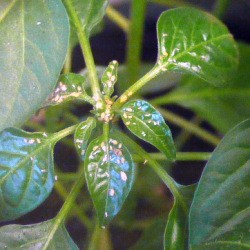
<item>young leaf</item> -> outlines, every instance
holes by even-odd
[[[229,32],[226,26],[217,19],[209,14],[193,8],[176,8],[163,13],[160,17],[157,25],[158,37],[158,45],[159,49],[158,56],[158,65],[164,70],[188,72],[201,78],[215,85],[220,85],[226,82],[229,77],[232,76],[236,69],[238,62],[238,53],[236,44],[232,36]]]
[[[91,34],[91,32],[102,19],[104,17],[108,3],[108,0],[90,0],[86,1],[78,0],[71,0],[72,3],[81,21],[81,23],[87,34],[89,37]],[[74,22],[72,22],[72,26],[74,27]]]
[[[56,105],[66,101],[68,101],[81,97],[85,92],[83,86],[85,82],[85,77],[82,76],[78,74],[70,73],[68,74],[62,75],[60,76],[58,85],[54,91],[50,96],[47,101],[45,105]]]
[[[208,162],[203,173],[197,188],[191,208],[190,215],[190,247],[193,249],[246,249],[250,248],[250,233],[249,235],[250,222],[249,218],[250,212],[250,187],[249,183],[250,175],[250,120],[248,119],[237,126],[229,132],[215,150],[211,158]]]
[[[114,90],[114,86],[117,80],[118,62],[116,61],[112,61],[107,68],[104,73],[101,80],[103,84],[103,90],[104,94],[110,97],[113,94]]]
[[[90,143],[87,149],[84,166],[85,166],[85,173],[88,187],[96,209],[100,225],[104,226],[107,225],[120,210],[125,200],[131,189],[134,179],[134,165],[129,152],[126,147],[116,140],[110,138],[107,142],[103,137],[99,137]]]
[[[45,249],[43,248],[56,222],[55,220],[50,220],[42,223],[30,225],[8,225],[0,228],[0,249],[41,249],[46,250],[53,249],[58,249],[77,250],[78,248],[69,235],[67,231],[63,225],[59,227],[51,239],[49,245]]]
[[[165,250],[172,249],[174,250],[185,249],[185,245],[186,227],[187,219],[185,215],[185,213],[180,205],[176,199],[174,203],[174,204],[168,216],[168,220],[164,236],[164,248]]]
[[[74,142],[77,150],[82,160],[86,159],[85,158],[85,152],[90,138],[93,130],[96,126],[96,121],[94,118],[90,117],[85,121],[79,124],[80,125],[76,128],[74,138]]]
[[[180,250],[189,249],[187,248],[188,242],[188,215],[187,211],[185,211],[177,199],[175,198],[173,207],[172,208],[168,216],[168,219],[164,235],[164,249],[167,250],[169,249],[174,250]],[[196,185],[191,185],[187,186],[179,186],[185,200],[189,208],[192,201]]]
[[[54,175],[53,148],[56,140],[56,136],[39,133],[28,133],[24,131],[12,128],[8,128],[0,133],[0,221],[5,221],[14,219],[32,210],[41,204],[49,195],[53,187],[55,178]]]
[[[0,91],[1,95],[0,102],[0,131],[7,127],[20,125],[30,117],[35,111],[41,107],[45,100],[52,91],[57,81],[60,72],[63,65],[67,50],[69,34],[69,26],[67,14],[60,0],[49,0],[45,1],[39,0],[31,0],[27,1],[1,1],[0,6],[0,42],[1,59],[0,62]]]
[[[174,160],[176,153],[174,144],[171,132],[160,113],[151,105],[147,102],[142,100],[134,100],[128,102],[123,106],[122,111],[122,119],[125,124],[130,131],[140,138],[147,142],[148,142],[164,153],[170,160]]]

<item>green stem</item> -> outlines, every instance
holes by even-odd
[[[188,2],[180,0],[150,0],[151,2],[162,5],[167,6],[172,8],[179,7],[196,7],[197,9],[197,6]]]
[[[55,217],[55,221],[52,228],[51,228],[50,232],[47,237],[46,241],[42,249],[43,250],[45,250],[49,248],[50,243],[59,227],[63,224],[67,216],[71,210],[74,203],[81,189],[85,182],[84,172],[84,168],[82,168],[78,176],[79,176],[74,185],[64,204],[57,216]]]
[[[97,222],[96,225],[96,226],[91,239],[90,243],[88,247],[88,250],[111,250],[113,249],[111,240],[110,238],[110,234],[108,229],[101,229],[98,224]]]
[[[191,132],[184,129],[182,129],[180,133],[178,135],[175,140],[176,149],[178,150],[182,149],[182,148],[185,144],[190,138],[193,135],[190,133]],[[195,125],[199,127],[202,122],[202,119],[200,117],[196,116],[194,116],[191,120],[190,122]]]
[[[214,7],[213,13],[217,18],[222,19],[223,19],[230,4],[230,0],[217,0]]]
[[[147,0],[133,0],[132,2],[130,18],[130,27],[128,36],[127,51],[127,60],[128,80],[126,86],[121,86],[125,89],[120,89],[123,91],[138,79],[140,71],[141,56],[142,50],[143,39],[145,19],[146,15]]]
[[[105,123],[107,122],[103,123],[103,134],[105,138],[105,140],[108,144],[109,136],[109,131],[110,127],[109,123]]]
[[[92,228],[92,223],[89,218],[85,215],[83,210],[76,204],[73,204],[73,212],[74,214],[88,230],[91,230]],[[55,188],[60,197],[64,200],[66,200],[69,194],[68,193],[64,186],[60,182],[56,182],[55,184]],[[57,177],[60,178],[60,177],[61,176]],[[78,177],[78,174],[77,175]]]
[[[147,160],[147,163],[156,173],[162,180],[167,186],[173,195],[180,203],[184,210],[188,213],[188,208],[183,196],[179,190],[179,186],[178,185],[171,176],[169,176],[161,166],[153,159],[151,157],[146,151],[135,142],[128,137],[128,136],[123,133],[119,131],[115,131],[116,135],[117,133],[117,138],[121,138],[119,139],[127,143],[124,143],[130,146],[128,147],[133,150],[137,155],[141,157],[143,161]]]
[[[106,15],[107,13],[108,18],[116,24],[126,33],[128,33],[129,32],[130,20],[125,17],[120,13],[116,10],[110,6],[108,6],[106,10]]]
[[[74,133],[75,129],[77,128],[78,124],[77,124],[75,125],[74,125],[65,129],[62,130],[54,134],[54,140],[56,141],[60,140],[69,135]]]
[[[156,107],[166,120],[176,125],[185,129],[194,135],[210,143],[215,146],[217,146],[221,139],[218,137],[205,130],[181,117],[180,116],[165,109],[158,107]]]
[[[206,161],[210,159],[211,157],[211,153],[207,152],[178,152],[176,157],[176,161]],[[165,155],[161,153],[150,153],[149,156],[155,160],[167,160]],[[136,154],[134,154],[133,157],[134,160],[137,161],[142,161],[141,157],[140,157]]]
[[[68,49],[67,55],[63,70],[63,74],[66,74],[71,72],[72,68],[72,59],[73,47],[72,49],[71,44]]]
[[[98,77],[96,69],[92,52],[88,37],[79,17],[73,5],[72,4],[71,0],[63,0],[64,4],[68,11],[68,13],[72,20],[77,30],[78,37],[83,53],[87,69],[88,69],[89,78],[91,83],[91,87],[93,95],[95,95],[99,97],[101,96],[101,93],[99,85]]]
[[[184,103],[191,100],[198,99],[212,98],[215,96],[219,98],[226,97],[234,98],[232,97],[244,98],[249,95],[250,95],[250,91],[247,89],[238,89],[234,88],[222,89],[214,89],[210,88],[212,89],[206,89],[197,91],[193,93],[181,92],[180,93],[176,92],[171,92],[165,95],[156,98],[151,100],[152,105],[162,105],[180,103]]]
[[[118,99],[114,104],[112,108],[112,110],[117,110],[130,98],[147,83],[154,78],[160,73],[161,69],[157,66],[155,66],[155,67],[140,79],[125,91]]]

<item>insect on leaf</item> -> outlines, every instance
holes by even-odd
[[[169,160],[174,160],[176,153],[175,147],[170,129],[165,122],[161,114],[151,105],[147,102],[142,100],[133,100],[126,103],[122,108],[122,119],[127,128],[134,134],[143,140],[151,144],[161,151],[167,156]]]
[[[74,138],[74,142],[77,150],[82,160],[86,159],[85,158],[85,152],[90,138],[92,134],[92,131],[95,129],[96,125],[96,119],[95,119],[91,117],[85,121],[80,123],[78,127],[76,128]]]
[[[158,45],[159,49],[158,54],[158,64],[162,70],[175,71],[190,73],[197,76],[214,85],[221,85],[227,81],[236,71],[238,63],[238,52],[236,43],[225,25],[220,21],[218,19],[207,13],[193,8],[176,8],[164,12],[160,17],[157,24],[158,38]]]
[[[116,61],[112,61],[107,68],[104,73],[102,77],[103,90],[104,94],[110,97],[113,94],[114,90],[114,86],[117,80],[118,64],[118,62]]]
[[[118,141],[111,138],[107,141],[103,137],[99,137],[90,143],[87,149],[85,160],[85,173],[88,186],[99,220],[100,226],[106,226],[120,210],[125,200],[131,189],[134,179],[134,165],[129,152],[125,146]]]
[[[61,103],[79,98],[85,93],[84,87],[83,87],[85,83],[85,77],[82,76],[78,74],[70,73],[69,74],[61,75],[57,87],[48,99],[45,105],[57,105]]]

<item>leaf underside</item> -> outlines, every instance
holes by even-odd
[[[250,181],[250,120],[246,120],[238,125],[227,134],[214,152],[211,158],[207,164],[203,173],[197,189],[194,198],[191,208],[190,217],[190,246],[194,249],[250,249],[250,233],[249,235],[250,222],[249,218],[250,214]]]

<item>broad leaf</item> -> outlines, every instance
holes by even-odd
[[[134,100],[128,102],[123,106],[122,111],[122,119],[125,124],[130,131],[140,138],[147,142],[148,142],[164,153],[170,160],[174,160],[176,153],[174,144],[171,132],[169,128],[166,124],[161,114],[151,105],[147,102],[142,100]]]
[[[54,219],[49,221],[46,221],[42,223],[30,225],[11,225],[5,226],[0,228],[0,249],[20,249],[33,250],[37,249],[50,250],[58,249],[71,250],[77,250],[78,248],[69,235],[67,231],[63,225],[58,228],[51,238],[49,238],[52,231],[53,227],[56,223]],[[48,246],[44,248],[45,243],[49,240]]]
[[[71,2],[75,9],[83,27],[87,33],[88,36],[91,36],[91,32],[102,19],[104,17],[108,3],[108,0],[90,0],[86,1],[78,0],[72,0]],[[72,25],[74,28],[74,23],[72,20]]]
[[[116,61],[112,61],[107,68],[104,73],[102,77],[103,90],[104,94],[110,97],[113,94],[114,90],[114,86],[117,80],[118,62]]]
[[[76,130],[75,129],[74,141],[76,148],[82,160],[86,159],[85,158],[85,152],[90,138],[92,134],[93,129],[96,127],[96,121],[95,119],[90,117],[85,121],[80,123]]]
[[[85,92],[84,87],[83,87],[85,83],[85,78],[82,76],[77,74],[71,73],[63,75],[62,76],[61,74],[58,85],[54,91],[50,96],[47,101],[45,105],[56,105],[66,101],[75,100],[73,99],[80,98]]]
[[[190,217],[190,245],[192,249],[250,249],[250,233],[249,235],[250,223],[249,217],[250,215],[250,187],[249,183],[250,175],[250,120],[246,120],[238,125],[226,135],[214,152],[211,158],[207,164],[198,185],[191,208]]]
[[[240,54],[240,62],[238,71],[225,87],[221,88],[210,86],[200,79],[193,77],[185,77],[176,89],[164,96],[160,97],[152,102],[156,104],[179,104],[196,112],[200,116],[211,123],[215,128],[224,133],[226,132],[238,123],[250,117],[250,73],[249,69],[250,65],[250,47],[245,44],[239,44]]]
[[[57,139],[56,135],[48,135],[44,133],[28,133],[14,128],[10,128],[0,132],[0,220],[5,221],[14,219],[32,210],[41,204],[49,195],[54,185],[54,177],[53,148]]]
[[[134,165],[129,152],[123,144],[116,140],[110,138],[107,142],[103,137],[99,137],[90,143],[87,149],[85,163],[85,173],[88,187],[96,209],[100,225],[104,226],[107,225],[120,210],[125,200],[131,189],[134,179]]]
[[[1,1],[0,6],[0,50],[1,54],[0,67],[0,91],[1,95],[0,102],[0,131],[7,127],[20,125],[26,121],[35,111],[41,107],[45,100],[52,91],[56,83],[65,59],[68,44],[69,32],[69,25],[66,11],[60,0],[48,0],[46,1],[38,0],[23,1]]]
[[[183,250],[187,249],[188,241],[188,212],[184,210],[179,202],[175,197],[174,202],[174,204],[168,216],[168,219],[164,235],[164,249],[167,250],[169,249],[174,250]],[[182,194],[189,208],[192,201],[194,192],[196,187],[196,185],[192,185],[188,186],[179,186]]]
[[[163,71],[168,70],[173,71],[188,72],[201,78],[215,85],[222,85],[235,71],[237,66],[238,58],[237,46],[225,25],[223,24],[217,19],[209,14],[193,8],[177,8],[164,12],[160,17],[157,26],[159,47],[158,60],[158,64],[162,69]]]

